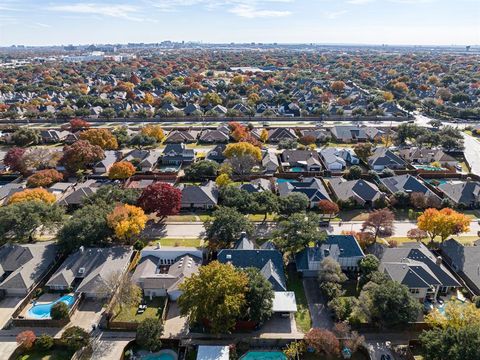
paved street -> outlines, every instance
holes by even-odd
[[[165,236],[168,238],[199,238],[203,237],[204,231],[203,223],[199,222],[194,223],[167,224],[165,228]],[[360,231],[362,228],[363,221],[352,221],[348,222],[332,222],[330,226],[326,231],[330,234],[341,234],[345,231]],[[394,224],[394,237],[405,237],[409,230],[416,227],[416,222],[408,221],[396,221]],[[477,236],[478,231],[480,231],[480,226],[477,220],[472,220],[470,227],[470,231],[462,234],[462,236]],[[262,235],[266,235],[267,232],[262,231]]]

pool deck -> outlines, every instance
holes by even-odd
[[[70,295],[74,296],[74,294],[72,293],[65,294],[63,295],[59,293],[45,293],[35,300],[35,304],[37,305],[46,304],[53,302],[66,295]],[[26,319],[32,318],[28,316],[28,312],[29,310],[32,306],[32,301],[29,303],[24,307],[19,315],[19,317],[23,317],[22,316]],[[36,319],[38,318],[34,318],[32,319]]]

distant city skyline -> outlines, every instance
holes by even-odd
[[[159,0],[89,1],[53,0],[46,1],[24,0],[0,0],[0,46],[21,45],[57,45],[103,43],[154,43],[166,40],[214,43],[248,43],[252,42],[277,43],[428,45],[480,45],[480,0],[243,0]]]

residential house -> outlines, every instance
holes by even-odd
[[[132,281],[142,288],[145,297],[163,297],[168,296],[172,301],[176,301],[181,294],[179,286],[185,279],[198,272],[199,268],[202,263],[202,253],[196,250],[192,254],[188,251],[182,251],[174,258],[171,257],[165,258],[164,248],[147,248],[141,252],[140,259],[132,277]]]
[[[41,138],[43,143],[51,144],[58,143],[65,141],[65,140],[70,133],[69,131],[62,131],[50,129],[48,130],[41,130],[40,133]]]
[[[103,174],[108,173],[109,170],[112,165],[120,159],[121,153],[120,153],[116,151],[105,151],[105,158],[94,165],[93,171],[97,174]]]
[[[352,235],[329,235],[325,241],[316,243],[314,247],[309,247],[301,251],[295,255],[295,260],[297,271],[301,273],[305,277],[317,277],[321,262],[326,258],[329,257],[333,259],[339,263],[343,271],[348,272],[355,272],[359,270],[359,262],[365,256],[356,238]]]
[[[480,207],[480,183],[475,181],[466,181],[452,180],[447,182],[439,184],[437,187],[453,204],[457,206],[461,206],[467,208],[476,208]]]
[[[409,174],[405,174],[407,175],[402,175],[385,178],[381,178],[380,181],[391,194],[394,194],[400,192],[408,194],[416,193],[420,193],[424,195],[427,199],[431,199],[437,203],[441,203],[440,197],[431,190],[420,180]]]
[[[226,144],[218,144],[212,149],[207,153],[206,159],[217,162],[217,163],[221,164],[226,158],[224,154],[224,152],[226,148]]]
[[[181,188],[182,193],[181,202],[181,209],[185,209],[189,210],[200,209],[205,210],[214,208],[217,205],[218,201],[219,192],[215,182],[213,181],[208,181],[206,184],[198,186],[196,185],[181,185],[180,190]]]
[[[287,128],[285,128],[281,127],[283,128],[278,128],[270,129],[268,133],[268,142],[271,143],[277,143],[283,140],[294,140],[298,139],[298,137],[293,129]]]
[[[123,160],[128,161],[134,163],[139,171],[146,172],[150,172],[154,170],[158,163],[158,159],[160,158],[162,154],[160,150],[144,150],[136,149],[131,151],[125,156]]]
[[[272,175],[276,173],[280,165],[279,161],[277,156],[273,150],[267,150],[262,152],[262,166],[264,174],[268,175]]]
[[[480,248],[477,244],[471,245],[462,244],[454,239],[449,239],[440,244],[440,248],[443,259],[462,279],[469,288],[478,296],[480,295]]]
[[[50,277],[45,286],[51,290],[60,291],[68,291],[72,289],[78,294],[84,294],[85,298],[100,299],[104,299],[111,295],[111,291],[108,285],[123,275],[129,266],[133,251],[132,247],[123,246],[119,246],[103,248],[84,248],[82,245],[79,250],[68,256],[56,272]]]
[[[340,177],[330,179],[329,182],[330,187],[336,199],[342,202],[353,202],[354,205],[365,207],[374,207],[377,201],[384,199],[385,195],[380,191],[377,185],[368,181],[361,179],[348,181]]]
[[[169,144],[170,143],[193,143],[197,141],[197,138],[200,132],[196,130],[171,130],[165,139],[165,143]]]
[[[93,195],[98,189],[102,185],[92,178],[82,183],[78,183],[68,189],[57,201],[58,204],[66,206],[77,206],[81,205],[86,198]]]
[[[19,244],[9,243],[5,244],[0,247],[0,294],[7,296],[23,296],[27,295],[49,270],[54,263],[57,252],[57,248],[54,242],[42,242],[33,244]]]
[[[8,200],[13,194],[24,190],[26,186],[25,182],[20,183],[18,182],[11,182],[1,186],[0,187],[0,204],[5,204]]]
[[[328,131],[323,129],[309,129],[305,130],[301,130],[301,133],[302,137],[310,137],[315,138],[317,144],[318,143],[323,143],[327,141],[330,137],[330,135]]]
[[[346,162],[340,155],[337,149],[333,148],[325,148],[320,151],[320,155],[327,170],[332,171],[342,171],[346,166]]]
[[[272,182],[268,179],[263,178],[260,178],[252,180],[250,182],[241,184],[239,187],[240,189],[248,192],[249,193],[256,193],[266,191],[272,191]]]
[[[447,154],[441,149],[434,149],[422,148],[412,147],[414,148],[401,149],[399,152],[399,156],[407,162],[414,164],[430,164],[434,162],[438,162],[442,166],[449,167],[451,168],[456,166],[460,163],[456,159],[451,156]]]
[[[309,200],[309,207],[312,208],[318,205],[318,202],[322,200],[331,200],[326,188],[321,180],[317,178],[306,178],[299,181],[286,181],[278,183],[278,191],[280,196],[286,196],[293,192],[296,192],[305,194]]]
[[[386,169],[392,169],[390,170],[401,169],[405,169],[406,165],[405,161],[388,149],[389,148],[381,147],[374,149],[373,153],[368,159],[368,164],[374,171],[380,172]]]
[[[436,300],[439,295],[445,295],[450,291],[461,287],[461,285],[443,264],[441,257],[435,257],[425,245],[419,241],[415,243],[405,243],[398,247],[394,248],[386,248],[382,255],[379,270],[387,275],[392,279],[408,287],[411,295],[421,301],[428,300]]]
[[[284,170],[295,172],[318,172],[322,170],[322,166],[320,160],[320,158],[317,152],[313,150],[299,150],[284,150],[280,156],[282,164],[281,164]]]
[[[162,164],[175,165],[191,164],[195,158],[195,154],[193,149],[188,149],[184,143],[179,144],[167,144],[163,152],[161,159]]]
[[[206,143],[215,143],[213,144],[225,143],[229,142],[230,138],[229,133],[216,129],[209,129],[202,131],[202,132],[199,138],[199,142]]]
[[[359,142],[363,142],[368,140],[368,136],[365,132],[365,127],[353,126],[334,126],[330,131],[332,136],[336,141],[346,143]]]
[[[296,312],[297,308],[294,293],[287,291],[286,279],[283,266],[283,257],[281,252],[276,249],[268,248],[257,248],[253,242],[246,237],[246,235],[242,235],[242,237],[237,243],[234,249],[223,249],[218,252],[217,260],[222,263],[228,263],[238,268],[244,269],[252,267],[257,268],[260,272],[272,285],[274,292],[273,311],[276,313],[291,313]]]

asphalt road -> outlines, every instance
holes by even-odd
[[[177,239],[180,238],[202,238],[204,235],[204,227],[202,222],[193,222],[191,223],[170,223],[165,226],[164,233],[164,237]],[[361,231],[363,222],[359,221],[353,221],[351,222],[332,222],[330,227],[326,230],[330,234],[334,234],[338,235],[345,231]],[[394,222],[394,232],[393,237],[406,237],[409,230],[416,227],[416,222],[404,221]],[[469,232],[461,234],[463,236],[477,236],[480,226],[477,220],[473,220],[471,223]],[[262,235],[267,235],[268,232],[262,230]],[[270,226],[270,230],[274,228],[274,226]]]

